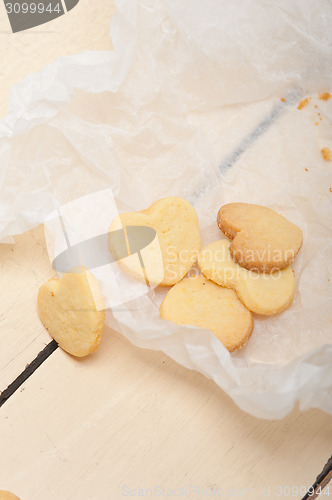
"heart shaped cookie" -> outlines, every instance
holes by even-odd
[[[66,273],[61,280],[55,279],[49,280],[40,287],[37,300],[40,319],[51,335],[63,350],[75,356],[82,357],[94,352],[99,345],[104,322],[103,298],[96,278],[85,268],[81,267],[76,272]]]
[[[190,325],[208,329],[212,331],[215,335],[230,352],[239,348],[245,344],[251,335],[253,328],[253,320],[252,315],[248,309],[242,304],[233,290],[219,286],[201,276],[196,276],[189,278],[185,278],[173,287],[168,293],[162,303],[160,310],[162,318],[169,320],[181,325]]]
[[[152,204],[148,209],[137,212],[124,213],[117,217],[113,222],[110,229],[108,242],[110,251],[121,268],[127,273],[135,278],[153,285],[171,286],[180,281],[189,270],[197,259],[200,248],[200,234],[197,215],[195,210],[189,202],[179,197],[167,197]],[[124,231],[127,249],[123,256],[123,245],[118,237],[120,228]],[[155,238],[151,240],[151,231],[147,232],[147,228],[152,228],[155,232]],[[137,231],[140,226],[142,228],[141,232]],[[131,231],[134,227],[136,231]]]
[[[229,251],[230,243],[227,239],[223,239],[210,244],[201,251],[198,258],[198,264],[205,277],[222,286],[234,289],[242,303],[250,310],[258,314],[269,315],[280,313],[289,307],[293,300],[295,292],[295,280],[293,272],[290,267],[267,274],[261,273],[261,274],[246,270],[233,261]]]
[[[270,273],[288,266],[295,257],[301,247],[303,238],[302,231],[294,224],[272,210],[264,206],[242,203],[231,203],[221,207],[218,213],[217,222],[219,227],[228,239],[232,240],[230,251],[233,260],[246,269],[258,272]]]
[[[10,492],[1,490],[0,493],[0,500],[20,500],[17,496]]]

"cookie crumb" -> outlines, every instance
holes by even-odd
[[[318,122],[315,122],[315,125],[318,126]]]
[[[308,172],[308,170],[309,169],[305,168],[305,171]]]
[[[332,159],[332,152],[330,148],[326,147],[325,147],[321,149],[321,153],[323,157],[323,159],[327,161],[331,161]]]
[[[309,98],[306,98],[302,100],[299,104],[297,109],[301,110],[302,109],[309,104]]]
[[[282,97],[280,100],[283,102],[287,102],[285,98]]]
[[[327,101],[332,97],[330,93],[328,92],[323,92],[325,93],[320,93],[318,97],[320,100]]]
[[[332,193],[332,188],[330,186],[329,191],[330,192]]]

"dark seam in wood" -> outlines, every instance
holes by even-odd
[[[30,364],[28,364],[22,373],[2,392],[0,394],[0,409],[8,400],[28,378],[39,368],[42,364],[58,347],[58,345],[54,339],[48,344],[45,347],[36,357]]]
[[[320,487],[322,492],[324,488],[325,488],[332,478],[332,455],[325,465],[322,471],[317,477],[315,482],[311,487],[311,488],[313,492],[311,495],[309,492],[300,500],[314,499],[321,495],[322,494],[317,491]]]

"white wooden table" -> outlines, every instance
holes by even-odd
[[[95,355],[79,361],[57,348],[0,408],[0,489],[10,490],[24,500],[115,500],[123,498],[215,498],[280,497],[303,498],[300,489],[311,485],[332,453],[332,418],[316,409],[301,413],[296,409],[283,421],[261,421],[244,413],[211,381],[178,365],[161,353],[136,348],[116,332],[106,329],[101,347]],[[36,295],[40,285],[54,275],[46,253],[42,226],[16,237],[14,245],[0,244],[0,391],[4,391],[51,340],[38,318],[36,306]],[[85,49],[110,49],[109,20],[114,9],[113,2],[105,0],[82,0],[71,12],[44,26],[25,33],[11,34],[3,4],[0,5],[0,115],[6,115],[10,86],[62,55],[77,53]],[[328,493],[320,498],[332,497],[332,485]]]

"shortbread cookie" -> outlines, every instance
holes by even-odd
[[[7,491],[0,490],[0,500],[20,500],[17,496],[12,493],[11,493]]]
[[[115,259],[124,271],[135,278],[147,282],[151,285],[171,286],[181,280],[197,259],[200,248],[200,234],[197,215],[195,210],[189,202],[179,197],[167,197],[152,204],[148,209],[138,212],[124,213],[117,217],[111,225],[109,236],[109,249]],[[124,232],[127,246],[124,253],[123,242],[118,236],[122,227]],[[155,232],[155,238],[151,240],[151,236],[145,228],[152,228]]]
[[[204,328],[211,330],[227,349],[231,352],[239,348],[245,344],[251,335],[253,328],[253,320],[252,315],[248,309],[241,303],[234,291],[220,286],[206,279],[202,276],[197,276],[190,278],[186,278],[174,286],[168,293],[162,303],[160,309],[162,318],[169,320],[181,325],[189,325]]]
[[[85,268],[81,267],[76,272],[66,273],[61,280],[52,279],[41,285],[38,295],[38,309],[40,318],[46,328],[62,349],[75,356],[82,357],[94,352],[99,345],[104,322],[103,298],[96,278]]]
[[[267,274],[259,274],[245,269],[233,261],[229,251],[230,243],[227,239],[223,239],[210,244],[201,251],[198,258],[198,264],[205,277],[222,286],[232,288],[235,290],[239,298],[248,309],[258,314],[269,315],[280,313],[290,306],[293,300],[295,292],[295,280],[293,272],[290,267]]]
[[[287,267],[294,258],[301,247],[303,238],[302,232],[297,226],[286,219],[269,208],[257,205],[242,203],[233,203],[222,206],[219,211],[217,219],[218,225],[228,239],[232,240],[230,247],[230,252],[234,261],[249,270],[268,273]]]

